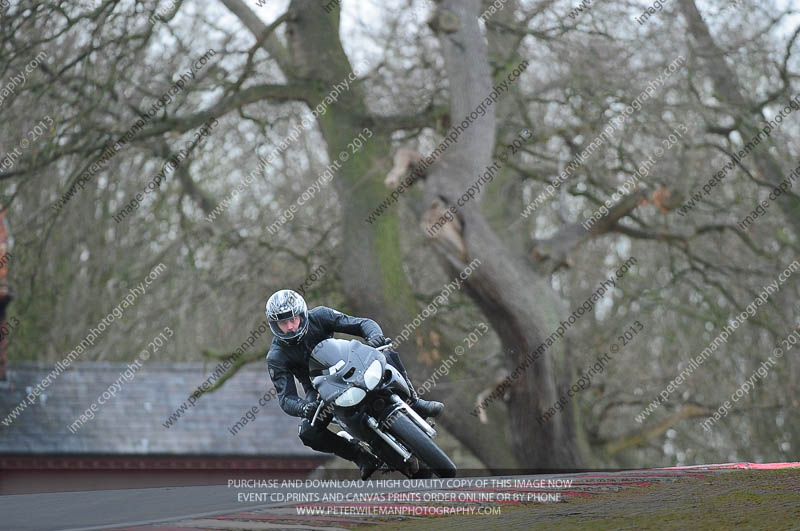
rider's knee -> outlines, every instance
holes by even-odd
[[[321,432],[318,428],[311,426],[310,421],[304,418],[299,427],[299,437],[303,443],[305,445],[314,449],[320,444],[320,436]]]

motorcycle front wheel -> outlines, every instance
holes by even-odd
[[[391,425],[391,431],[404,445],[410,451],[422,461],[438,476],[442,478],[450,478],[456,476],[456,467],[447,455],[409,418],[403,414],[398,413]]]

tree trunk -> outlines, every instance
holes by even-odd
[[[360,89],[357,84],[338,98],[317,121],[326,142],[329,160],[337,160],[341,151],[351,155],[334,177],[333,182],[341,202],[343,239],[346,243],[341,250],[343,287],[355,312],[375,319],[389,336],[393,336],[417,315],[412,287],[404,271],[397,208],[387,210],[371,224],[365,221],[367,215],[383,201],[388,193],[382,181],[389,170],[391,129],[378,129],[368,115]],[[319,81],[321,100],[332,86],[348,76],[353,70],[341,46],[338,34],[338,8],[327,15],[317,2],[310,0],[294,0],[290,6],[287,27],[289,45],[298,77]],[[445,401],[449,406],[440,422],[455,437],[489,467],[514,467],[514,459],[510,446],[497,435],[506,431],[505,419],[488,425],[476,424],[468,412],[475,397],[466,387],[447,390],[436,388],[430,396]],[[412,375],[428,377],[417,358],[412,341],[402,347],[404,362]],[[374,134],[355,155],[347,144],[361,132],[363,127],[369,127]],[[451,349],[456,345],[444,342],[442,350]]]
[[[450,223],[433,240],[433,245],[448,270],[454,275],[476,257],[481,264],[466,282],[466,291],[481,308],[501,339],[511,373],[557,328],[563,305],[544,279],[534,274],[521,258],[505,248],[486,222],[481,212],[479,195],[458,209],[459,223]],[[554,403],[562,390],[557,384],[557,378],[570,374],[564,343],[556,342],[510,386],[507,403],[514,451],[520,466],[540,468],[575,467],[581,463],[572,412],[566,409],[542,427],[534,420]],[[450,101],[452,124],[460,124],[463,118],[473,112],[492,91],[486,44],[478,24],[479,0],[442,0],[436,21],[450,85]],[[426,184],[426,205],[442,202],[451,206],[491,164],[495,135],[495,109],[491,105],[484,115],[474,121],[445,152],[431,171]],[[441,235],[446,232],[462,239],[462,246],[448,245]]]
[[[370,224],[364,218],[385,199],[388,192],[382,182],[390,167],[390,134],[406,124],[401,119],[394,128],[383,119],[370,117],[358,83],[339,95],[316,120],[326,142],[329,161],[341,160],[340,152],[350,155],[332,180],[342,205],[342,279],[354,312],[375,318],[391,336],[417,315],[412,287],[404,272],[397,209],[390,208]],[[576,467],[579,463],[573,414],[567,409],[540,429],[534,419],[550,407],[564,389],[558,388],[556,375],[566,381],[570,371],[563,344],[555,344],[508,390],[508,416],[491,414],[486,425],[471,414],[476,390],[465,387],[446,391],[435,387],[430,396],[445,401],[449,406],[440,423],[491,469],[523,467]],[[468,203],[460,212],[464,222],[463,238],[468,256],[459,256],[437,239],[432,242],[450,277],[455,277],[475,257],[481,264],[465,284],[465,292],[475,300],[502,340],[510,373],[557,327],[562,305],[543,277],[537,277],[521,259],[505,248],[482,217],[479,199]],[[272,35],[261,44],[273,54],[291,83],[306,82],[317,94],[300,98],[312,106],[321,101],[330,89],[353,72],[338,35],[338,8],[327,14],[314,0],[293,0],[284,18],[288,42],[285,49]],[[478,0],[461,3],[451,0],[440,6],[441,29],[456,20],[455,31],[443,30],[441,37],[451,89],[450,108],[454,123],[470,112],[490,93],[491,76],[484,39],[478,30]],[[469,128],[441,160],[427,180],[425,195],[427,204],[439,196],[452,204],[491,162],[496,123],[492,107],[480,121]],[[267,29],[241,0],[222,0],[259,39]],[[355,155],[348,145],[367,126],[374,134]],[[415,346],[408,341],[404,358],[412,375],[421,375],[421,364],[407,352]],[[460,339],[440,346],[445,351],[454,349]],[[501,434],[511,432],[510,446]],[[487,377],[487,385],[494,385],[493,378]]]

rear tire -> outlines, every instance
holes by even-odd
[[[444,478],[456,477],[456,467],[447,455],[408,417],[398,412],[392,422],[390,431],[403,442],[403,444],[438,476]]]

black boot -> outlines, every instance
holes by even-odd
[[[407,402],[412,409],[424,418],[435,417],[439,415],[444,410],[444,404],[440,402],[423,400],[419,397],[397,352],[393,350],[389,349],[385,353],[393,366],[395,366],[404,378],[410,391],[410,396]]]
[[[363,450],[359,449],[359,453],[354,460],[359,467],[361,475],[361,479],[365,481],[380,467],[382,463],[370,454]]]
[[[406,372],[403,375],[408,385],[411,395],[408,402],[411,408],[423,418],[436,417],[443,411],[444,407],[443,403],[436,401],[429,401],[420,398],[409,378]]]
[[[369,477],[382,463],[369,454],[357,443],[339,436],[329,430],[318,425],[312,427],[306,418],[300,424],[299,436],[305,445],[320,452],[333,453],[343,459],[353,462],[358,465],[363,479]]]
[[[417,397],[417,399],[410,403],[411,408],[423,418],[436,417],[444,410],[444,403],[436,401],[428,401]]]

